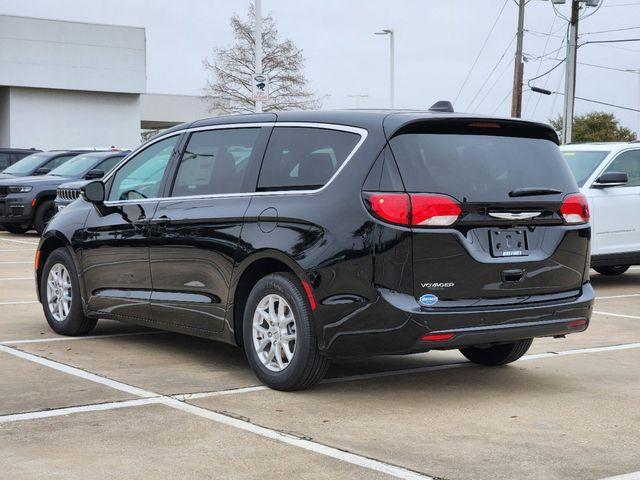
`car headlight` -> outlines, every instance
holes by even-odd
[[[8,189],[10,194],[11,193],[27,193],[31,191],[33,187],[29,186],[10,186]]]

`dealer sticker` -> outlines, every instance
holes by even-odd
[[[435,305],[438,301],[438,297],[436,295],[430,294],[425,294],[420,297],[419,301],[420,305],[425,306],[431,306]]]

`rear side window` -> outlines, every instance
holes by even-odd
[[[263,191],[299,189],[303,190],[320,188],[326,184],[340,168],[353,150],[360,139],[360,135],[354,133],[336,130],[305,127],[276,127],[272,133],[262,166],[258,183],[258,188]]]
[[[407,190],[413,192],[441,193],[452,196],[460,201],[477,202],[509,200],[509,192],[517,189],[536,187],[556,189],[566,193],[577,191],[576,183],[556,144],[550,140],[504,136],[455,134],[409,133],[391,139],[390,144]]]
[[[260,134],[261,128],[233,128],[198,132],[192,133],[181,160],[171,196],[186,196],[252,192],[255,187],[255,175],[252,186],[246,185],[251,168],[254,149]]]

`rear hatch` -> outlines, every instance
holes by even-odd
[[[413,293],[424,308],[462,307],[522,303],[578,295],[584,281],[589,252],[588,208],[558,147],[555,133],[542,125],[511,121],[459,120],[414,122],[399,129],[388,141],[401,176],[409,202],[413,255]]]

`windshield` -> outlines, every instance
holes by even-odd
[[[6,173],[18,176],[23,176],[28,175],[38,168],[51,157],[51,155],[36,153],[25,157],[11,166],[4,170],[3,173]]]
[[[50,173],[50,175],[70,177],[80,177],[91,169],[98,159],[92,156],[86,155],[77,155],[60,166],[54,169]]]
[[[392,137],[390,144],[408,192],[423,192],[447,194],[463,202],[487,202],[510,200],[510,192],[524,188],[541,188],[558,190],[564,193],[576,192],[577,188],[573,178],[556,144],[549,140],[543,139],[488,135],[458,134],[410,133]]]
[[[572,172],[579,186],[583,187],[586,182],[591,176],[600,163],[610,154],[610,151],[562,151]]]

